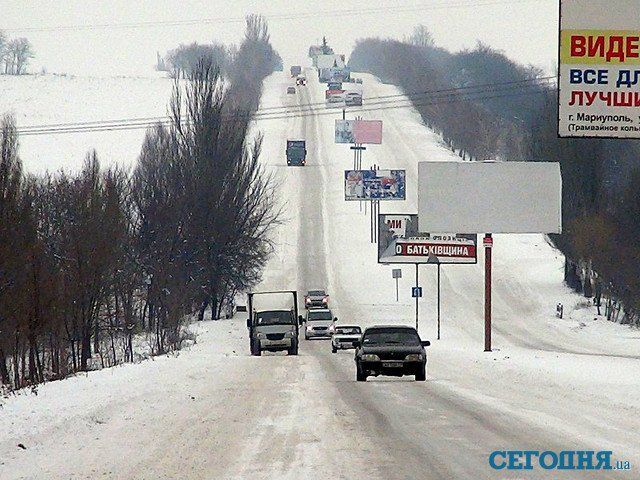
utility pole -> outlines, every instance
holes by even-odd
[[[438,261],[437,268],[437,339],[440,340],[441,338],[441,265]]]
[[[492,253],[493,239],[491,233],[487,233],[484,238],[483,242],[485,249],[485,328],[485,346],[484,351],[489,353],[492,349],[491,336],[491,324],[492,320],[491,316],[492,302],[492,290],[491,286],[492,270]]]

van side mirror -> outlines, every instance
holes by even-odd
[[[248,329],[252,328],[251,327],[251,318],[248,318],[246,324]]]
[[[427,347],[431,345],[430,341],[426,340],[428,341],[421,341],[421,345],[424,347]]]
[[[336,317],[334,317],[333,321],[336,322],[338,321],[338,318]]]

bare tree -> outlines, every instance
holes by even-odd
[[[414,27],[413,31],[408,40],[408,42],[416,46],[424,48],[430,48],[434,47],[434,40],[432,35],[428,28],[424,25],[421,24]]]
[[[5,73],[16,75],[20,75],[24,74],[29,61],[34,55],[30,42],[24,37],[11,40],[6,47],[7,52],[5,56]]]
[[[0,30],[0,74],[4,72],[4,67],[6,59],[7,51],[7,43],[8,41],[6,35],[4,31]]]

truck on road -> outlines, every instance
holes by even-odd
[[[307,153],[305,140],[287,140],[286,152],[287,164],[289,166],[293,165],[304,166],[306,163],[306,155]]]
[[[299,326],[302,322],[302,316],[298,316],[297,291],[269,291],[265,292],[253,292],[248,294],[249,317],[246,322],[249,333],[251,355],[260,356],[262,351],[287,351],[289,355],[297,355],[299,344]]]
[[[301,74],[302,70],[301,66],[295,65],[293,66],[291,66],[290,71],[291,77],[294,78],[298,77]]]

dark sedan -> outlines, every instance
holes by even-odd
[[[430,341],[422,341],[414,328],[406,326],[374,326],[366,329],[359,341],[355,342],[356,348],[355,358],[356,366],[356,381],[366,381],[367,377],[380,375],[393,376],[415,375],[415,381],[424,381],[426,377],[426,354],[425,347],[430,345]]]

